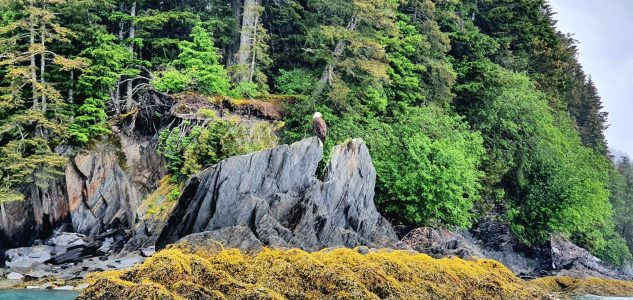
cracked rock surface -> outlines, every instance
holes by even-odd
[[[313,251],[328,247],[353,247],[363,245],[373,247],[391,247],[398,242],[395,232],[387,220],[379,214],[373,202],[376,174],[367,147],[361,139],[355,139],[334,148],[322,180],[316,178],[317,168],[323,156],[323,147],[317,138],[309,138],[290,145],[282,145],[272,149],[227,159],[191,178],[188,182],[180,199],[158,241],[157,246],[162,247],[191,234],[203,233],[207,236],[216,236],[226,245],[255,245],[259,243],[267,247],[298,248]],[[249,229],[252,235],[243,234],[245,228]],[[233,230],[242,234],[230,234]]]

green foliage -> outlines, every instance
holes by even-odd
[[[277,144],[277,138],[274,132],[276,128],[272,125],[265,123],[259,123],[251,126],[240,123],[238,119],[231,118],[229,120],[214,118],[204,125],[195,125],[186,121],[179,126],[170,129],[166,129],[161,132],[159,149],[166,158],[167,162],[167,168],[177,181],[200,171],[205,168],[231,156],[240,155],[273,147]]]
[[[238,84],[235,88],[231,90],[230,95],[235,98],[240,98],[244,97],[251,98],[257,98],[261,96],[262,96],[262,94],[257,84],[257,83],[252,82],[244,81]]]
[[[52,151],[52,146],[60,142],[59,138],[64,135],[64,127],[47,119],[40,111],[32,110],[25,110],[11,116],[0,123],[0,135],[4,138],[4,142],[0,145],[0,202],[14,201],[24,199],[19,188],[29,185],[34,184],[40,187],[47,187],[52,179],[63,174],[62,169],[66,162],[66,158],[59,155]],[[48,138],[43,137],[39,132],[50,132]]]
[[[615,266],[622,266],[626,262],[630,261],[633,257],[627,245],[627,241],[615,233],[613,236],[611,236],[600,245],[595,251],[596,256],[609,263]]]
[[[552,111],[544,95],[538,91],[527,76],[508,71],[490,62],[471,63],[465,76],[479,79],[457,87],[464,100],[472,105],[468,108],[468,120],[482,133],[489,156],[486,167],[489,182],[497,182],[503,185],[507,191],[510,220],[515,232],[528,243],[538,243],[546,241],[552,232],[560,232],[569,235],[577,242],[595,251],[613,229],[607,186],[607,160],[582,145],[579,138],[567,116]]]
[[[633,168],[628,157],[622,157],[619,161],[615,162],[610,171],[610,180],[611,202],[613,209],[616,232],[622,237],[628,246],[629,251],[633,254]]]
[[[105,103],[104,99],[88,98],[83,101],[83,104],[79,107],[75,113],[75,117],[72,124],[71,123],[68,129],[70,134],[77,143],[84,144],[89,142],[93,138],[109,134],[111,132],[107,126],[107,115],[105,112]]]
[[[393,216],[397,216],[399,220],[418,225],[437,225],[442,224],[457,225],[465,227],[470,225],[472,220],[471,209],[479,197],[481,173],[478,169],[481,157],[484,153],[481,136],[477,133],[470,132],[466,124],[459,118],[448,116],[437,105],[423,108],[411,109],[399,121],[392,125],[378,124],[367,138],[370,146],[373,160],[378,174],[378,204]]]
[[[95,38],[92,46],[83,50],[81,55],[91,60],[90,66],[83,71],[79,77],[76,86],[77,97],[83,100],[75,112],[75,118],[69,129],[71,135],[77,143],[82,144],[88,143],[92,139],[110,133],[107,123],[106,104],[113,94],[119,79],[122,75],[135,75],[137,72],[126,67],[132,60],[132,56],[128,49],[116,43],[116,36],[100,33]]]
[[[189,73],[173,69],[169,69],[158,73],[150,82],[153,88],[159,91],[166,93],[179,93],[184,91],[188,89],[191,85],[193,80],[189,74]]]
[[[157,73],[150,83],[155,89],[165,92],[179,92],[190,89],[194,90],[206,95],[226,95],[230,89],[230,81],[225,69],[219,62],[221,58],[208,32],[202,26],[198,25],[192,29],[190,36],[193,41],[181,41],[178,46],[180,53],[177,58],[173,63],[176,69],[162,71]]]
[[[305,69],[294,69],[287,71],[283,69],[279,70],[280,75],[275,78],[275,86],[278,92],[282,94],[293,95],[303,95],[308,96],[313,90],[315,86],[316,81],[315,76]]]

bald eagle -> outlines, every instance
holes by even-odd
[[[313,134],[318,137],[321,142],[324,143],[326,138],[327,132],[327,126],[325,121],[324,121],[320,112],[316,112],[313,116]]]

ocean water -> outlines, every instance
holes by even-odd
[[[67,291],[45,290],[32,290],[22,289],[20,290],[0,290],[0,300],[71,300],[76,299],[80,292],[74,291]]]

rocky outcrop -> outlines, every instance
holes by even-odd
[[[68,199],[70,208],[72,225],[76,232],[95,237],[101,231],[110,227],[131,227],[134,221],[134,210],[138,206],[140,195],[133,187],[129,178],[119,165],[119,159],[114,151],[104,150],[76,156],[70,159],[65,172]]]
[[[533,278],[548,275],[551,268],[551,260],[549,256],[549,252],[539,248],[528,247],[518,241],[505,223],[495,222],[484,222],[475,225],[470,231],[440,229],[424,227],[412,230],[401,240],[416,250],[430,255],[436,258],[451,256],[465,259],[488,258],[496,260],[502,263],[517,275],[523,278]]]
[[[578,278],[596,277],[626,280],[632,280],[633,276],[625,272],[616,270],[606,265],[586,250],[570,242],[560,235],[553,235],[549,244],[539,247],[529,247],[519,242],[504,223],[490,221],[478,224],[469,231],[460,230],[454,231],[425,227],[414,229],[403,237],[402,241],[417,251],[428,254],[436,258],[447,257],[457,257],[465,259],[484,258],[493,259],[502,263],[520,277],[527,278],[533,278],[545,276],[568,276]]]
[[[91,237],[95,237],[104,232],[121,228],[131,229],[137,221],[136,210],[142,197],[155,189],[159,180],[165,173],[163,158],[155,151],[156,138],[127,135],[114,128],[117,138],[103,141],[95,145],[94,149],[71,156],[65,168],[63,176],[53,181],[45,188],[34,186],[24,191],[25,201],[0,204],[0,249],[32,245],[34,241],[46,239],[57,229],[79,233]]]
[[[479,246],[463,234],[442,228],[438,229],[427,227],[423,227],[412,230],[402,238],[402,242],[408,245],[415,250],[424,253],[428,254],[435,258],[448,257],[457,257],[465,259],[476,258],[481,258],[485,257]]]
[[[51,234],[55,228],[69,221],[70,215],[69,207],[66,195],[65,183],[62,177],[55,180],[51,180],[45,189],[34,185],[22,191],[25,195],[25,201],[20,202],[0,203],[0,249],[30,245],[34,240],[43,238]]]
[[[323,154],[322,144],[315,138],[310,138],[291,145],[283,145],[276,148],[247,155],[230,158],[204,171],[189,180],[157,244],[162,247],[192,233],[211,232],[238,227],[247,227],[255,238],[264,245],[272,247],[289,247],[313,250],[335,246],[351,247],[361,245],[389,247],[398,241],[390,224],[377,211],[373,202],[376,174],[367,148],[362,140],[356,139],[334,148],[323,180],[318,180],[315,175]],[[232,239],[224,242],[240,245],[241,241]],[[241,239],[249,236],[235,235],[235,239]]]
[[[553,273],[560,276],[567,276],[577,278],[587,278],[591,277],[608,278],[612,278],[626,280],[633,280],[633,275],[613,269],[606,265],[598,258],[594,256],[586,250],[574,244],[567,240],[561,235],[554,235],[550,240],[552,265]]]

